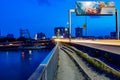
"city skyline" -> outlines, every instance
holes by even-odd
[[[28,29],[31,35],[31,37],[34,37],[35,34],[39,32],[41,32],[45,33],[47,37],[52,37],[54,34],[54,28],[59,26],[63,26],[67,27],[68,26],[67,21],[68,23],[68,10],[71,9],[75,9],[75,2],[78,1],[82,1],[80,0],[71,0],[73,1],[65,0],[66,1],[60,0],[55,0],[57,1],[51,0],[13,0],[11,1],[7,0],[3,0],[5,1],[0,1],[0,8],[1,11],[0,16],[0,25],[1,35],[4,36],[5,36],[10,33],[15,34],[15,37],[19,37],[19,31],[21,28],[24,29]],[[110,32],[114,32],[115,30],[115,15],[111,16],[87,16],[87,34],[89,35],[98,36],[109,35]],[[74,28],[79,27],[83,27],[83,25],[85,22],[85,20],[86,16],[76,16],[76,15],[74,12],[72,15],[72,34],[73,36],[75,32]],[[110,0],[115,2],[115,5],[118,10],[120,10],[120,3],[115,0]],[[84,1],[88,1],[86,0],[81,0]],[[104,0],[104,1],[108,1],[109,0]],[[120,20],[120,15],[119,17]],[[118,13],[120,14],[120,12]]]

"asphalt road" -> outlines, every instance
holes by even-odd
[[[91,43],[85,43],[81,42],[75,43],[74,41],[74,44],[77,44],[90,47],[93,48],[98,49],[109,52],[119,54],[120,56],[120,46],[112,45],[103,44]]]
[[[68,39],[55,39],[56,42],[68,42],[81,45],[86,46],[93,48],[98,49],[109,52],[119,54],[120,56],[120,40],[87,40],[75,39],[71,39],[71,41]]]

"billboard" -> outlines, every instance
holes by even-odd
[[[76,4],[76,14],[79,15],[111,15],[115,13],[115,5],[113,1],[106,2],[106,3],[102,1],[77,1]]]

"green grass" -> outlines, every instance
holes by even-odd
[[[112,75],[118,78],[120,78],[120,72],[110,67],[103,62],[98,59],[91,57],[87,54],[82,52],[82,51],[79,50],[73,47],[63,43],[63,45],[64,45],[74,51],[75,51],[75,53],[79,55],[83,58],[88,62],[93,65],[97,68],[100,69],[100,70]]]

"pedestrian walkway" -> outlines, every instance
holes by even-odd
[[[110,80],[110,78],[106,76],[104,75],[106,74],[100,74],[96,71],[93,70],[92,67],[91,67],[81,58],[77,56],[75,52],[68,48],[64,46],[63,46],[68,54],[69,54],[74,57],[74,58],[81,67],[88,75],[91,79],[92,80]]]
[[[59,55],[59,59],[58,70],[57,75],[55,80],[86,80],[82,73],[82,72],[79,71],[79,70],[75,64],[67,54],[61,49],[60,50]]]

